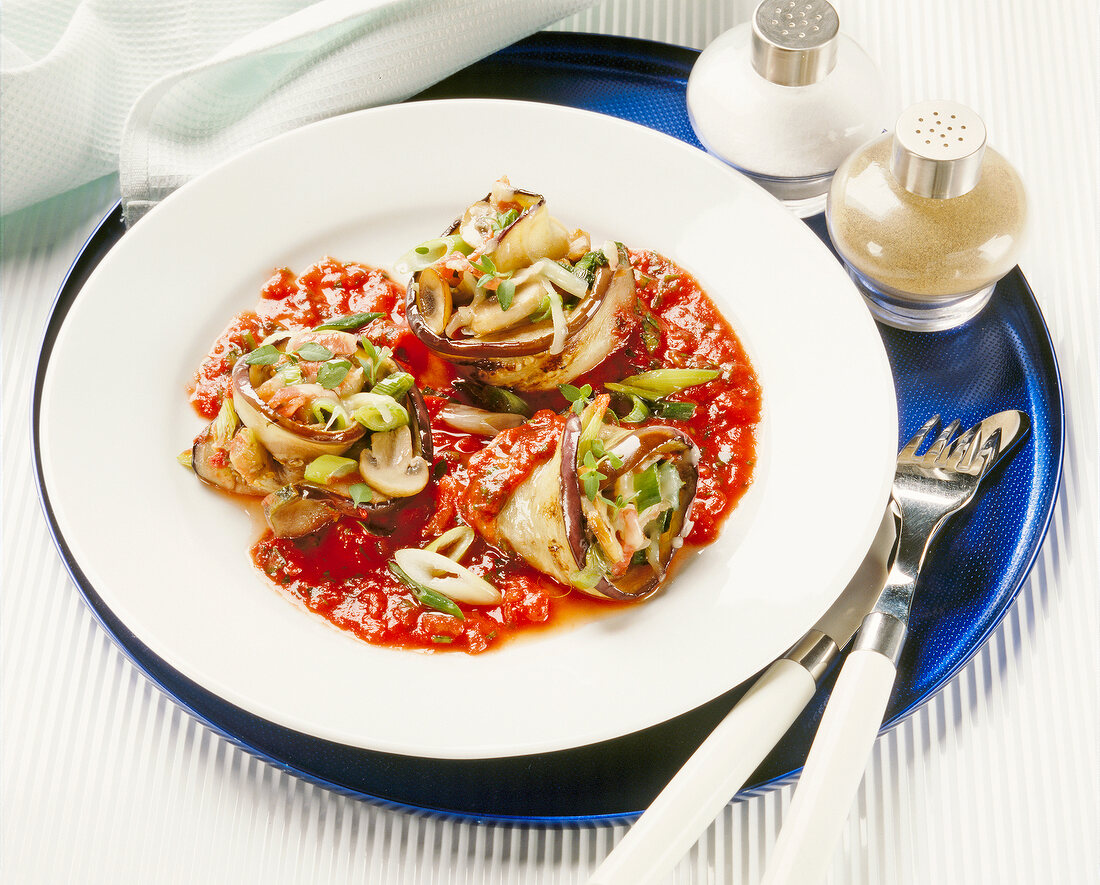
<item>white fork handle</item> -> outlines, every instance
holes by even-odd
[[[823,880],[831,862],[836,842],[848,815],[886,709],[896,675],[896,667],[891,659],[871,648],[853,650],[847,657],[825,710],[761,885],[813,885]]]
[[[590,878],[589,885],[643,885],[662,880],[686,853],[798,717],[816,691],[815,681],[803,665],[781,658],[772,664],[694,753]]]

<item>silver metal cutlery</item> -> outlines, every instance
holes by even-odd
[[[834,839],[846,814],[889,699],[916,579],[930,542],[947,518],[971,501],[983,476],[1026,434],[1031,422],[1021,411],[1007,411],[991,416],[954,441],[958,421],[944,428],[924,455],[915,454],[940,420],[932,418],[899,454],[892,497],[870,551],[845,589],[823,617],[784,656],[769,666],[670,782],[591,877],[588,885],[644,885],[662,880],[738,790],[802,712],[842,649],[856,635],[856,647],[843,667],[810,757],[845,755],[845,766],[834,768],[825,760],[816,774],[808,761],[801,780],[811,786],[799,817],[789,816],[795,827],[780,836],[788,848],[776,847],[770,882],[807,882],[824,871]],[[844,709],[828,714],[838,696]],[[817,801],[823,791],[829,798],[828,808]],[[823,734],[830,750],[817,750]],[[812,785],[820,779],[828,784],[819,790]]]
[[[988,471],[1027,433],[1031,422],[1022,412],[1010,411],[993,415],[955,439],[960,422],[949,423],[938,435],[924,454],[917,453],[940,419],[931,418],[901,451],[892,492],[892,507],[900,529],[897,550],[883,590],[862,623],[831,694],[764,877],[762,885],[811,885],[824,877],[881,724],[894,683],[919,575],[931,542],[948,519],[971,502]]]

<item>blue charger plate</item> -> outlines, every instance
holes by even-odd
[[[897,723],[936,692],[975,653],[1011,606],[1037,555],[1053,510],[1063,457],[1064,415],[1058,368],[1049,333],[1027,282],[1017,269],[1000,282],[989,306],[972,322],[948,332],[918,334],[880,326],[896,384],[900,439],[908,439],[932,413],[960,419],[965,427],[994,412],[1014,407],[1030,414],[1034,426],[1022,449],[986,481],[977,504],[955,521],[930,552],[912,614],[910,631],[884,728]],[[57,333],[90,273],[125,232],[117,205],[84,245],[59,293],[41,347],[32,408],[32,428],[39,492],[54,539],[69,572],[101,624],[139,668],[166,693],[217,732],[274,765],[335,790],[391,805],[492,819],[550,823],[629,815],[643,810],[747,689],[745,684],[676,719],[618,739],[554,753],[486,760],[434,760],[367,751],[314,738],[257,718],[197,686],[161,661],[114,616],[84,575],[57,526],[42,479],[38,442],[42,384]],[[617,116],[657,129],[699,147],[686,114],[685,88],[696,51],[637,39],[543,32],[492,55],[417,96],[414,100],[466,97],[510,98],[568,105]],[[836,673],[750,779],[745,792],[759,789],[798,770],[803,764]],[[822,217],[806,222],[828,244]]]

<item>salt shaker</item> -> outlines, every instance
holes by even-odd
[[[977,113],[959,103],[929,100],[912,106],[901,114],[892,133],[873,140],[849,157],[836,172],[829,194],[826,221],[832,241],[877,319],[896,327],[926,331],[950,329],[974,317],[987,303],[997,282],[1015,266],[1026,230],[1027,202],[1023,183],[1010,162],[986,144],[986,127]]]
[[[725,32],[703,51],[693,67],[687,86],[687,104],[692,125],[704,148],[748,176],[783,201],[798,216],[807,217],[823,210],[832,175],[844,158],[870,138],[882,132],[889,120],[877,66],[855,42],[839,32],[839,17],[828,0],[766,0],[757,7],[751,21]]]

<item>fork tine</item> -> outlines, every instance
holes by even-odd
[[[981,445],[974,458],[982,458],[981,463],[978,467],[981,474],[984,475],[992,466],[997,459],[1001,445],[1001,429],[997,428],[993,432]]]
[[[943,466],[943,460],[949,444],[961,425],[960,421],[956,419],[942,429],[924,456],[924,463],[930,466]]]
[[[932,416],[908,442],[899,454],[899,459],[904,458],[913,458],[927,436],[940,422],[940,417],[938,414]]]
[[[945,467],[966,472],[973,466],[974,458],[980,448],[979,430],[981,425],[976,425],[963,433],[955,442],[949,451],[943,453],[936,466]]]

